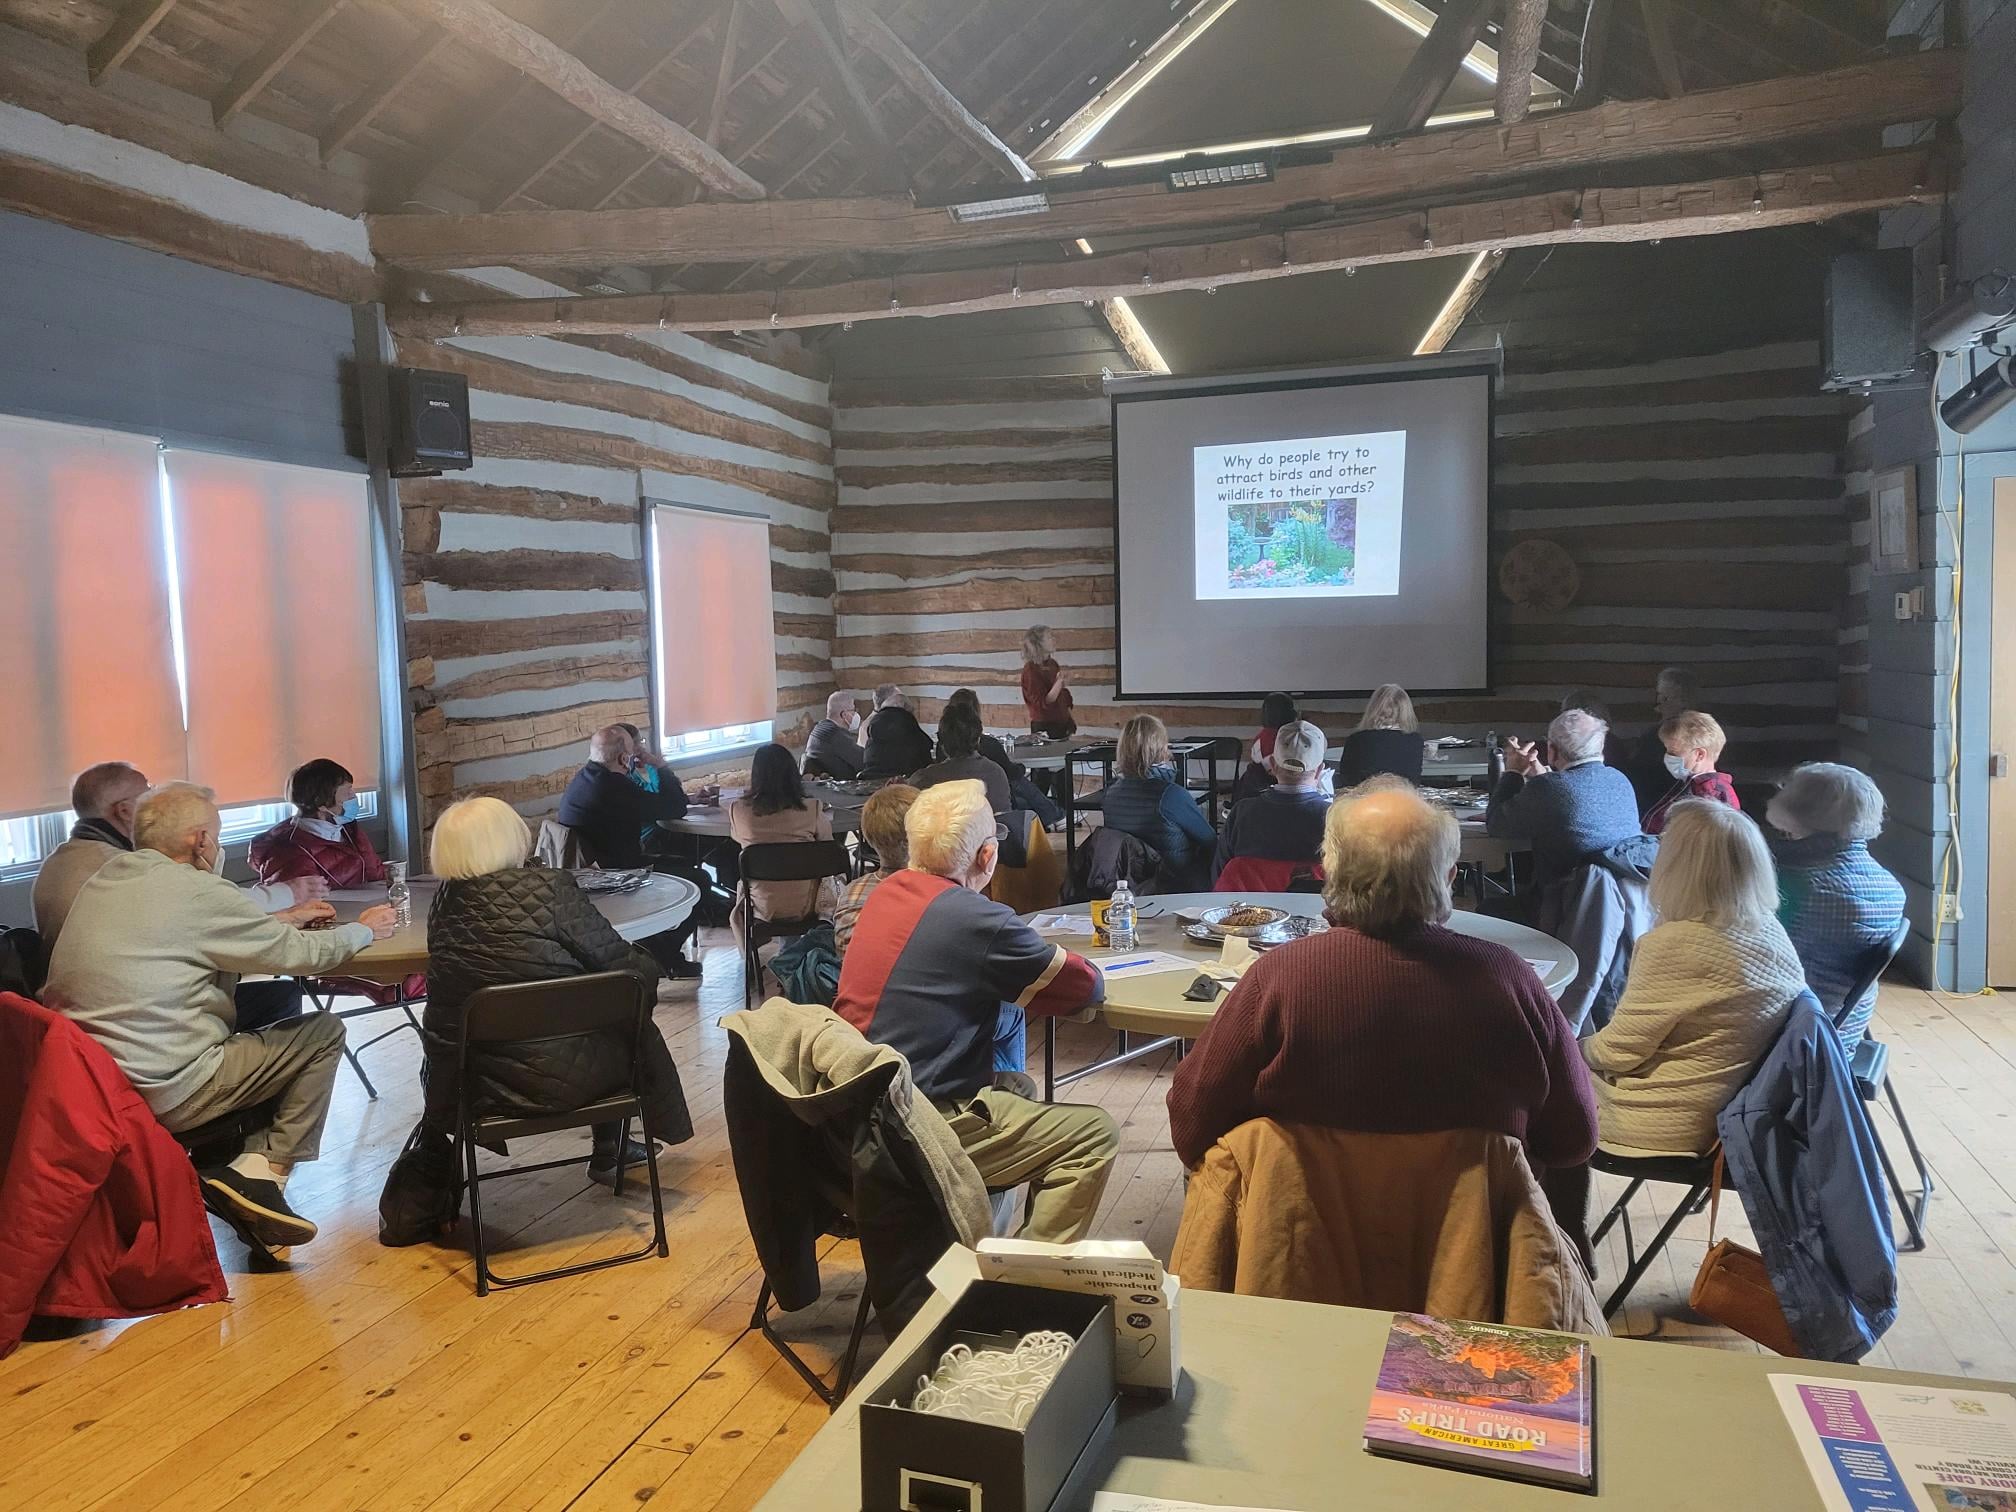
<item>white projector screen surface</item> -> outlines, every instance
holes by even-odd
[[[1117,520],[1117,695],[1124,698],[1362,693],[1389,680],[1419,691],[1483,691],[1488,683],[1488,507],[1493,369],[1473,362],[1142,387],[1113,395]]]

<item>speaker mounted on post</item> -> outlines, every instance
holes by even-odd
[[[389,470],[394,477],[425,477],[473,466],[467,378],[452,372],[402,367],[388,369],[391,418]]]
[[[1826,274],[1822,337],[1823,380],[1823,390],[1869,390],[1922,383],[1914,307],[1913,254],[1908,247],[1838,253],[1829,263]]]

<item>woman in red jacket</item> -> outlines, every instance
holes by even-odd
[[[385,882],[386,870],[360,823],[352,773],[333,760],[319,758],[297,768],[289,778],[288,797],[298,814],[254,839],[248,857],[262,884],[290,881],[303,876],[321,877],[332,889],[356,888]]]
[[[1067,676],[1056,660],[1054,638],[1048,626],[1036,625],[1025,632],[1020,687],[1032,731],[1054,738],[1067,738],[1077,732],[1072,695],[1066,685]]]

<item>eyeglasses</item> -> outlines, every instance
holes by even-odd
[[[994,838],[997,844],[1004,843],[1008,837],[1010,832],[1008,827],[1004,824],[997,823],[994,829]]]

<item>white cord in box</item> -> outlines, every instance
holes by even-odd
[[[1024,1426],[1061,1369],[1074,1341],[1069,1332],[1043,1329],[1020,1337],[1013,1350],[975,1349],[961,1342],[946,1349],[933,1376],[920,1376],[910,1407],[914,1410],[1018,1429]]]

